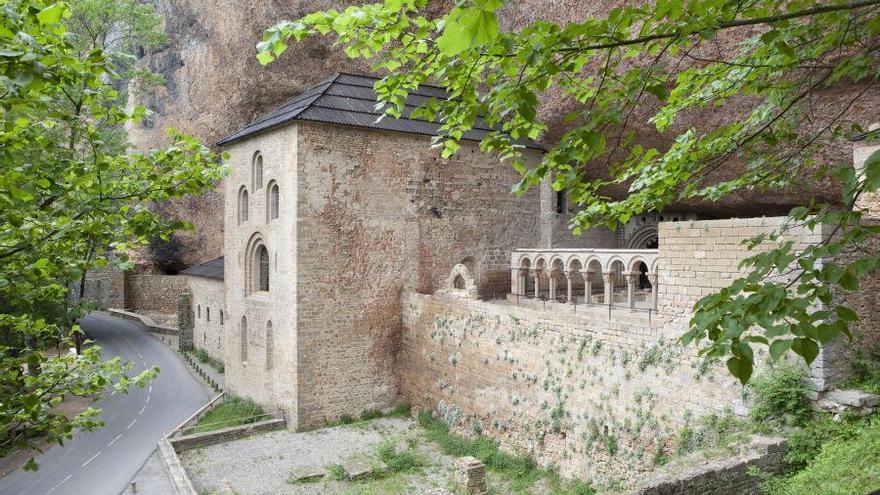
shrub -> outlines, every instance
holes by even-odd
[[[389,411],[388,416],[393,417],[411,417],[411,404],[405,402],[395,407],[390,413]]]
[[[845,416],[841,420],[835,421],[830,415],[826,415],[806,427],[796,429],[787,435],[787,443],[788,449],[785,456],[785,462],[789,468],[797,470],[803,468],[818,455],[824,445],[833,440],[843,440],[855,437],[859,430],[860,418]]]
[[[851,381],[847,384],[847,388],[858,388],[873,393],[880,393],[880,344],[876,344],[867,352],[860,349],[856,351],[852,367],[853,377]]]
[[[854,429],[853,436],[834,439],[824,446],[820,452],[806,468],[787,478],[766,477],[762,485],[766,495],[828,495],[851,494],[859,495],[871,493],[880,489],[880,454],[880,420],[876,415],[873,420],[867,423],[861,423]]]
[[[397,449],[394,441],[388,439],[381,444],[378,450],[379,459],[387,465],[389,470],[393,472],[398,472],[407,470],[420,466],[421,462],[417,455],[412,449],[400,450]]]
[[[341,415],[338,420],[340,424],[346,425],[351,424],[355,421],[354,420],[350,415]]]
[[[383,415],[381,411],[377,409],[367,409],[369,410],[364,410],[360,416],[360,421],[366,421],[376,419],[382,417]]]
[[[782,420],[792,424],[802,424],[810,418],[812,414],[807,394],[809,390],[804,384],[805,372],[803,368],[793,365],[785,364],[773,368],[753,378],[751,384],[752,405],[750,413],[751,418],[758,422]]]

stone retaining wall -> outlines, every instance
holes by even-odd
[[[125,308],[133,311],[146,310],[172,315],[177,313],[177,296],[187,290],[186,278],[182,276],[153,274],[136,274],[128,273],[127,278],[127,291]]]
[[[170,441],[175,451],[179,453],[197,448],[231,441],[249,436],[255,434],[284,429],[286,424],[284,419],[278,418],[270,419],[249,424],[230,427],[207,432],[192,434],[171,438]]]
[[[717,461],[710,461],[681,475],[661,478],[638,490],[635,495],[762,495],[758,479],[748,473],[751,468],[757,468],[763,471],[775,474],[781,473],[784,465],[783,460],[786,450],[785,440],[777,438],[768,440],[758,445],[754,445],[755,449],[747,454]]]

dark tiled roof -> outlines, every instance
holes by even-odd
[[[220,257],[213,260],[205,262],[187,269],[180,272],[180,274],[194,276],[224,280],[224,257]]]
[[[307,121],[435,136],[441,124],[420,119],[409,118],[412,110],[426,102],[431,98],[444,99],[448,96],[441,88],[425,85],[410,93],[405,103],[404,114],[398,119],[388,116],[379,120],[383,113],[375,109],[378,97],[372,86],[378,78],[340,73],[322,82],[218,142],[218,145],[225,145],[242,139],[254,134],[294,121]],[[492,130],[483,119],[478,118],[473,129],[464,134],[463,139],[480,141]],[[534,149],[542,150],[541,146],[530,140],[521,140],[519,144]]]

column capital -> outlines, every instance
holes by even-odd
[[[564,273],[565,278],[570,280],[572,276],[573,276],[575,272],[571,270],[563,270],[563,275]]]

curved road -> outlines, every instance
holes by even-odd
[[[107,396],[96,404],[103,412],[104,427],[92,432],[74,434],[74,439],[63,446],[53,446],[35,459],[41,468],[35,472],[17,471],[0,480],[0,495],[26,494],[31,495],[118,495],[143,465],[156,447],[157,441],[167,432],[187,418],[210,399],[208,392],[190,373],[175,352],[132,322],[98,313],[93,313],[83,319],[80,324],[87,334],[101,346],[106,360],[116,355],[133,364],[133,373],[139,372],[151,366],[158,366],[161,370],[157,378],[145,388],[132,387],[128,394]]]

